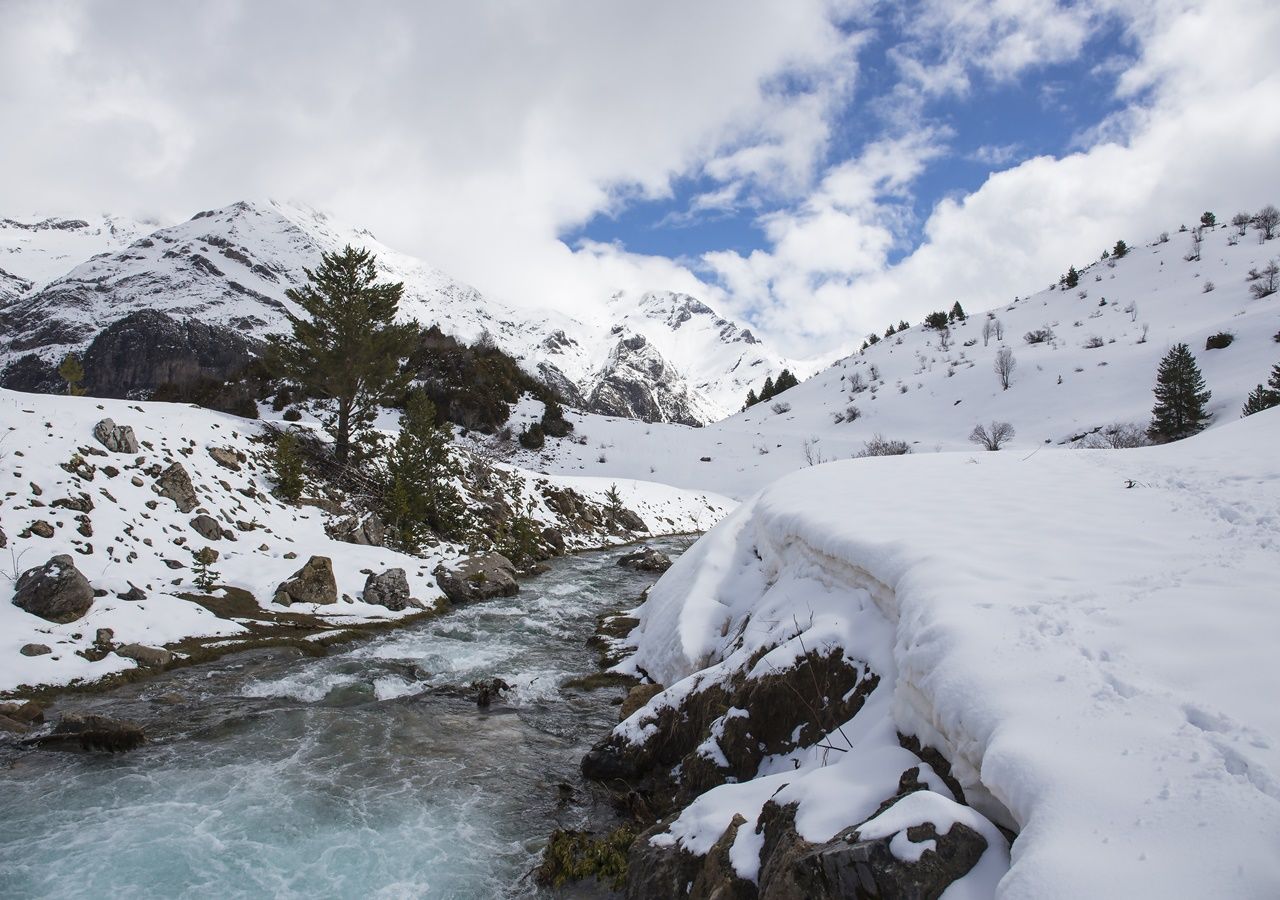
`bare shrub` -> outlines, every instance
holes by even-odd
[[[790,403],[778,401],[771,405],[771,410],[776,414],[784,414],[790,412],[791,408]]]
[[[1093,336],[1086,341],[1083,346],[1086,349],[1095,349],[1104,346],[1104,342],[1102,338],[1095,336]]]
[[[976,425],[969,436],[969,440],[980,445],[988,451],[998,451],[1001,447],[1015,436],[1015,430],[1011,423],[992,421],[989,428],[980,423]]]
[[[1032,345],[1052,341],[1055,335],[1051,328],[1047,326],[1039,329],[1035,329],[1024,334],[1024,339],[1026,343]]]
[[[1260,242],[1272,239],[1275,235],[1277,228],[1280,224],[1280,211],[1274,205],[1268,204],[1253,217],[1252,225],[1260,231]]]
[[[861,450],[854,454],[854,458],[859,458],[904,455],[911,453],[911,448],[905,441],[888,439],[878,433],[866,442]]]
[[[1256,299],[1260,299],[1275,294],[1280,286],[1280,267],[1273,259],[1258,275],[1250,287],[1250,291]],[[1250,275],[1254,275],[1256,270],[1251,270]]]
[[[1115,423],[1086,436],[1076,446],[1081,449],[1126,449],[1147,446],[1151,443],[1144,427],[1133,423]]]
[[[1015,357],[1009,348],[1002,348],[998,351],[993,367],[999,378],[1003,390],[1009,390],[1012,374],[1017,365]]]

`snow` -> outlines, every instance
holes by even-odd
[[[883,678],[857,717],[824,740],[846,751],[823,754],[820,748],[752,783],[720,786],[697,800],[672,827],[671,836],[691,847],[710,846],[737,811],[753,819],[764,796],[801,803],[796,827],[809,840],[823,840],[872,813],[914,757],[897,745],[897,730],[943,751],[976,814],[1018,832],[1008,869],[987,860],[970,877],[985,879],[998,867],[1000,897],[1161,896],[1276,896],[1280,886],[1280,708],[1274,702],[1280,554],[1280,410],[1272,410],[1165,447],[1124,450],[948,453],[839,462],[795,472],[759,492],[695,545],[651,591],[631,639],[637,651],[623,667],[642,668],[670,688],[652,702],[656,706],[744,664],[757,648],[777,644],[782,655],[834,642]],[[618,729],[636,739],[650,710],[640,710]]]
[[[192,637],[233,637],[246,632],[243,622],[220,617],[182,595],[203,593],[194,586],[191,553],[207,544],[221,552],[213,567],[219,584],[249,592],[265,611],[315,614],[333,626],[400,620],[416,610],[396,612],[360,601],[367,571],[405,568],[412,595],[428,604],[442,596],[432,573],[438,564],[451,564],[466,548],[445,544],[418,558],[389,549],[337,542],[325,532],[326,515],[315,507],[287,505],[271,496],[272,481],[260,457],[259,423],[185,405],[28,394],[0,390],[0,523],[9,544],[0,559],[0,693],[20,687],[94,680],[136,666],[114,653],[95,663],[76,654],[91,647],[98,628],[112,628],[116,642],[161,646]],[[626,506],[644,518],[652,536],[705,530],[734,504],[708,491],[691,491],[636,480],[546,476],[499,462],[495,467],[521,483],[524,496],[533,501],[531,516],[543,525],[560,524],[539,493],[540,486],[570,487],[598,503],[614,485]],[[95,588],[105,592],[82,619],[65,625],[48,622],[9,603],[19,574],[65,552]],[[312,554],[332,557],[340,601],[334,605],[294,604],[287,608],[271,602],[276,586],[295,573]],[[201,505],[185,514],[152,490],[151,466],[166,467],[176,460],[189,472]],[[142,448],[137,455],[106,453],[92,436],[93,425],[105,417],[133,428]],[[205,541],[188,524],[201,511],[216,517],[238,539]],[[92,499],[92,536],[81,536],[77,511],[53,506],[54,501],[84,493]],[[220,467],[207,451],[216,447],[240,452],[246,458],[239,472]],[[92,481],[83,481],[61,467],[78,453],[97,469]],[[52,524],[54,537],[21,536],[36,519]],[[52,647],[50,655],[25,658],[18,649],[31,642]],[[127,601],[118,597],[134,584],[147,593],[145,601]],[[568,534],[568,547],[581,550],[594,538]]]

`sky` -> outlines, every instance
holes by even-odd
[[[0,215],[113,213],[176,220],[242,199],[274,197],[320,208],[506,302],[594,316],[615,291],[682,290],[747,323],[777,351],[800,360],[821,358],[854,348],[868,333],[956,302],[975,312],[1040,289],[1121,239],[1139,245],[1213,210],[1222,218],[1280,200],[1280,5],[1271,0],[930,0],[702,0],[696,3],[551,0],[343,3],[326,0],[0,0]]]

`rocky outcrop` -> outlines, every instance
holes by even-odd
[[[73,559],[68,555],[62,554],[53,557],[43,565],[27,570],[18,578],[12,603],[26,611],[52,622],[64,623],[78,620],[86,614],[93,603],[94,593],[87,579],[76,567]]]
[[[437,582],[445,596],[453,603],[466,603],[501,596],[514,596],[519,591],[514,564],[500,553],[491,552],[465,558],[450,569],[439,567],[435,572]]]
[[[75,745],[86,750],[100,750],[110,752],[122,752],[137,748],[145,742],[145,733],[141,726],[125,720],[119,720],[93,714],[68,713],[63,715],[51,733],[38,741],[42,745],[68,746]]]
[[[131,426],[117,425],[111,418],[105,418],[97,423],[93,429],[93,437],[111,452],[137,454],[140,448],[137,439]]]
[[[333,604],[338,599],[336,582],[331,559],[323,556],[312,556],[303,567],[278,587],[274,595],[274,602],[284,605],[296,603]]]
[[[598,373],[586,398],[588,411],[605,415],[638,419],[648,422],[669,422],[697,426],[708,418],[699,408],[682,376],[672,369],[656,348],[643,335],[618,333],[622,335]]]
[[[624,507],[618,507],[610,511],[611,524],[616,528],[629,532],[648,532],[649,528],[640,516],[633,511]]]
[[[207,451],[210,457],[219,465],[231,471],[240,471],[241,465],[244,460],[244,455],[230,448],[218,447],[209,447]]]
[[[181,463],[174,462],[157,477],[153,487],[160,496],[173,500],[179,511],[184,513],[189,512],[198,505],[198,497],[189,475]]]
[[[217,520],[206,514],[200,514],[191,519],[189,524],[192,529],[208,540],[220,540],[223,536],[223,528]]]
[[[336,540],[359,545],[380,547],[385,545],[386,535],[386,525],[376,513],[348,516],[326,528],[329,535]]]
[[[363,593],[364,602],[382,606],[393,611],[399,611],[417,603],[411,597],[406,573],[403,568],[393,568],[379,574],[370,574],[367,578]]]
[[[654,548],[644,547],[636,551],[626,554],[619,558],[618,565],[639,571],[654,572],[665,572],[672,564],[672,560],[664,553]]]

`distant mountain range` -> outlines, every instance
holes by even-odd
[[[338,224],[320,212],[299,206],[268,201],[236,203],[169,227],[115,217],[0,219],[0,385],[23,390],[56,390],[56,362],[70,350],[83,354],[93,392],[115,396],[140,393],[171,378],[200,374],[215,376],[252,354],[267,335],[284,330],[292,307],[284,292],[305,282],[304,268],[317,266],[321,253],[352,244],[374,251],[385,279],[404,282],[403,314],[471,343],[486,335],[530,372],[556,388],[568,402],[592,413],[701,426],[738,411],[747,391],[788,365],[742,326],[723,317],[693,296],[665,291],[614,294],[604,305],[604,312],[584,321],[558,312],[509,307],[416,258],[385,246],[367,231]]]

